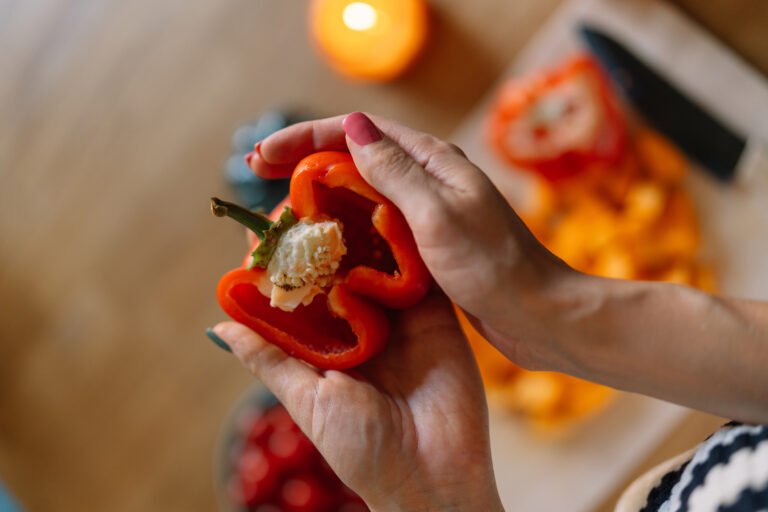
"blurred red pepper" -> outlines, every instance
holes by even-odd
[[[265,276],[266,270],[258,268],[249,269],[251,256],[246,257],[243,266],[224,275],[218,284],[217,293],[221,307],[233,319],[248,326],[290,354],[323,369],[338,369],[354,367],[371,358],[383,349],[389,334],[389,324],[384,311],[378,304],[397,309],[409,307],[421,300],[427,292],[431,281],[429,273],[419,255],[414,239],[404,218],[397,208],[362,179],[348,153],[336,152],[323,152],[308,156],[298,164],[291,179],[290,198],[295,216],[300,219],[335,219],[341,222],[347,252],[340,262],[335,281],[326,294],[319,294],[307,305],[300,305],[293,311],[289,312],[270,306],[270,298],[259,291],[258,284]],[[283,207],[283,202],[270,216],[275,219]]]
[[[278,484],[278,465],[269,458],[260,447],[249,447],[238,457],[236,470],[239,477],[232,481],[230,490],[231,496],[237,503],[247,506],[255,506],[273,494]]]
[[[310,472],[296,474],[291,478],[284,482],[279,492],[281,509],[286,512],[322,512],[330,510],[334,502],[334,497],[328,490],[326,485]]]
[[[503,87],[492,109],[490,121],[490,137],[493,144],[508,161],[517,167],[535,172],[553,183],[579,175],[596,166],[611,166],[619,163],[624,154],[626,146],[626,128],[616,99],[605,76],[593,59],[585,55],[580,55],[567,61],[561,66],[544,73],[512,81]]]

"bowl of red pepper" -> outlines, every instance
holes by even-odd
[[[224,512],[363,512],[369,510],[362,499],[342,483],[311,442],[301,431],[279,401],[261,385],[257,384],[246,392],[235,405],[225,423],[220,437],[215,470],[215,483],[220,509]]]

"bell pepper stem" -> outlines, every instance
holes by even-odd
[[[298,222],[291,208],[286,206],[277,221],[273,222],[267,217],[260,213],[251,211],[238,205],[213,197],[210,201],[211,212],[218,217],[230,217],[255,233],[261,241],[252,253],[252,260],[249,270],[258,267],[266,269],[274,253],[281,237],[286,232]]]
[[[252,261],[249,270],[257,267],[266,269],[275,251],[282,236],[295,225],[298,221],[290,207],[286,206],[277,221],[265,232],[264,237],[252,253]]]
[[[210,206],[212,214],[218,217],[230,217],[252,231],[262,240],[265,238],[265,234],[274,223],[264,215],[256,212],[251,211],[236,204],[213,197],[210,201]]]

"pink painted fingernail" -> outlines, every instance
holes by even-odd
[[[357,144],[363,146],[378,141],[382,139],[382,134],[369,118],[364,114],[360,112],[355,112],[347,115],[343,122],[343,128],[346,134]]]
[[[261,151],[260,149],[262,142],[261,140],[254,145],[254,150],[250,152],[245,155],[245,160],[246,164],[250,167],[251,166],[251,162],[255,155],[261,156]]]

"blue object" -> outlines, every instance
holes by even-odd
[[[256,121],[238,128],[234,133],[231,140],[233,152],[225,164],[225,172],[227,181],[233,189],[240,203],[250,209],[270,211],[287,196],[289,188],[289,179],[265,180],[254,175],[244,160],[245,155],[253,150],[255,144],[275,132],[292,124],[305,120],[304,116],[274,110],[265,112]]]
[[[210,328],[206,328],[206,336],[216,345],[220,348],[226,351],[231,353],[232,351],[229,345],[221,338]]]
[[[22,512],[21,509],[11,497],[8,493],[6,489],[0,484],[0,512]]]
[[[265,112],[255,121],[239,128],[235,131],[232,137],[232,145],[234,153],[243,154],[252,151],[255,144],[275,132],[290,125],[303,120],[301,117],[276,110]]]

